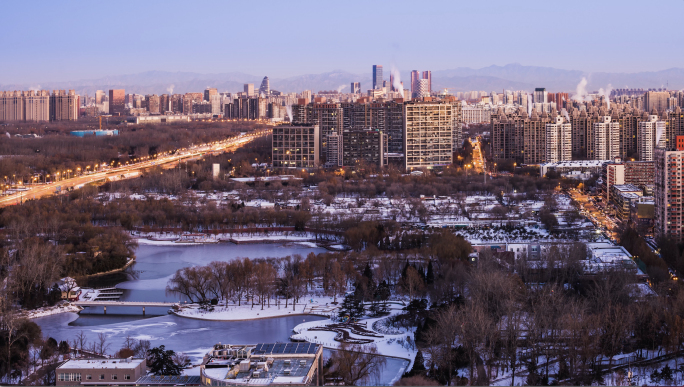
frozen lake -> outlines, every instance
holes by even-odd
[[[190,319],[166,314],[167,308],[148,308],[143,319],[141,308],[127,307],[109,307],[106,316],[101,308],[88,308],[79,314],[66,313],[34,319],[41,327],[44,335],[60,340],[71,340],[82,330],[91,342],[101,333],[106,333],[110,344],[109,353],[118,352],[127,336],[139,339],[150,340],[152,346],[165,345],[167,349],[186,353],[196,364],[215,343],[255,344],[262,342],[288,342],[294,326],[304,321],[312,321],[324,318],[315,316],[293,316],[245,321],[222,322]],[[240,245],[224,244],[173,246],[154,246],[141,244],[136,253],[137,259],[132,268],[135,278],[126,279],[123,275],[109,277],[110,281],[119,282],[117,287],[124,290],[122,300],[178,302],[179,296],[165,294],[166,283],[176,270],[187,266],[205,265],[213,261],[228,261],[243,257],[253,258],[282,257],[297,254],[305,256],[310,252],[320,253],[326,250],[297,245],[267,244]],[[404,360],[388,358],[387,366],[380,377],[379,384],[389,384],[406,364]]]

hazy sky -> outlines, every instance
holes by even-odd
[[[684,0],[638,1],[613,0],[567,1],[374,1],[228,1],[145,1],[4,1],[0,12],[1,38],[0,83],[63,81],[135,73],[150,70],[183,71],[206,73],[239,72],[268,75],[273,78],[340,69],[351,72],[369,72],[372,64],[394,65],[402,70],[415,69],[439,70],[460,67],[480,67],[513,63],[590,71],[630,72],[660,70],[673,67],[684,67],[684,35],[681,28]]]

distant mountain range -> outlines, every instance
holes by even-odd
[[[432,71],[433,91],[449,87],[451,92],[477,90],[491,91],[510,90],[524,90],[531,91],[536,87],[544,87],[551,92],[573,92],[582,78],[587,77],[589,92],[612,85],[613,88],[657,88],[680,89],[684,88],[684,68],[674,68],[651,72],[627,73],[608,73],[604,72],[590,73],[577,70],[566,70],[547,67],[525,66],[518,64],[509,64],[504,66],[491,66],[479,69],[465,68]],[[198,92],[208,87],[215,87],[221,92],[242,92],[244,83],[253,83],[257,90],[264,77],[239,72],[207,74],[184,72],[147,71],[141,73],[106,77],[97,79],[71,81],[67,82],[47,82],[39,85],[33,84],[0,84],[0,90],[26,90],[30,88],[51,89],[75,89],[78,93],[93,95],[96,90],[107,90],[113,88],[124,88],[127,92],[141,94],[152,94]],[[334,90],[349,91],[350,82],[361,82],[361,86],[364,91],[371,87],[371,73],[370,66],[367,74],[355,74],[339,70],[318,74],[308,74],[278,79],[270,78],[271,89],[287,92]],[[400,72],[405,88],[409,88],[410,71]],[[384,75],[389,80],[389,67]]]

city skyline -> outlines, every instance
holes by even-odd
[[[273,3],[267,12],[247,4],[226,4],[218,2],[204,2],[189,8],[173,2],[140,4],[135,10],[106,4],[96,7],[84,2],[61,4],[41,4],[42,12],[35,13],[29,3],[10,3],[0,19],[7,28],[2,50],[6,56],[21,59],[3,64],[0,83],[57,82],[135,73],[142,69],[203,73],[248,72],[278,78],[342,68],[355,73],[365,72],[369,63],[381,63],[409,71],[416,68],[449,69],[464,67],[478,68],[515,62],[546,67],[577,69],[584,72],[637,72],[672,68],[683,62],[684,54],[671,49],[683,40],[676,32],[676,17],[684,7],[684,3],[672,2],[669,12],[612,1],[599,3],[575,2],[574,7],[536,2],[513,4],[498,1],[485,4],[458,4],[435,2],[430,9],[415,11],[409,2],[395,2],[391,4],[363,4],[363,12],[353,3],[332,4],[324,8]],[[400,21],[430,25],[430,34],[380,34],[380,39],[367,39],[369,31],[363,27],[379,14],[383,14],[389,25],[399,29]],[[624,19],[659,19],[658,28],[643,30],[627,39],[619,39],[614,33],[624,26]],[[286,44],[269,38],[275,33],[286,33],[291,26],[303,26],[311,45]],[[567,26],[569,38],[568,43],[559,43],[556,35],[538,33],[539,22]],[[72,46],[57,45],[49,38],[56,30],[76,37],[79,43]],[[506,25],[516,18],[530,22],[516,23],[511,29],[519,39],[512,43],[510,35],[487,25]],[[179,25],[195,25],[202,26],[198,33],[206,35],[206,39],[195,39],[196,34],[185,34]],[[242,41],[230,39],[230,30],[247,29],[252,38]],[[639,48],[667,55],[635,55]],[[257,18],[263,27],[249,29]],[[339,52],[356,52],[352,57],[339,56]],[[315,20],[324,20],[322,34]],[[421,46],[421,55],[414,55],[414,47]],[[470,32],[476,32],[478,39],[467,38]],[[113,24],[119,28],[102,28]],[[301,60],[313,56],[316,60]]]

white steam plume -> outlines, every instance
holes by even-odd
[[[577,101],[580,102],[584,102],[587,95],[586,86],[588,82],[586,78],[584,76],[577,86],[575,95],[572,96],[572,99]]]
[[[607,108],[610,109],[610,95],[613,89],[611,84],[610,84],[606,87],[606,91],[602,88],[599,89],[599,95],[604,96],[604,98],[607,104]]]
[[[173,89],[174,91],[175,86],[176,85],[172,84],[166,89],[170,96],[171,95],[173,94]]]
[[[35,91],[39,91],[40,89],[40,85],[33,86],[33,85],[29,87],[29,90]]]
[[[6,132],[6,136],[9,138],[11,138],[11,134],[10,136],[9,132]]]
[[[341,93],[342,90],[348,86],[344,85],[341,85],[337,88],[337,92],[340,93]]]
[[[401,82],[400,73],[398,69],[392,65],[391,69],[391,73],[393,77],[393,86],[396,92],[397,91],[403,94],[403,88]]]
[[[292,122],[292,106],[290,105],[286,105],[286,111],[290,122]]]
[[[563,116],[565,117],[568,123],[571,121],[568,113],[566,109],[563,108],[562,111]]]

